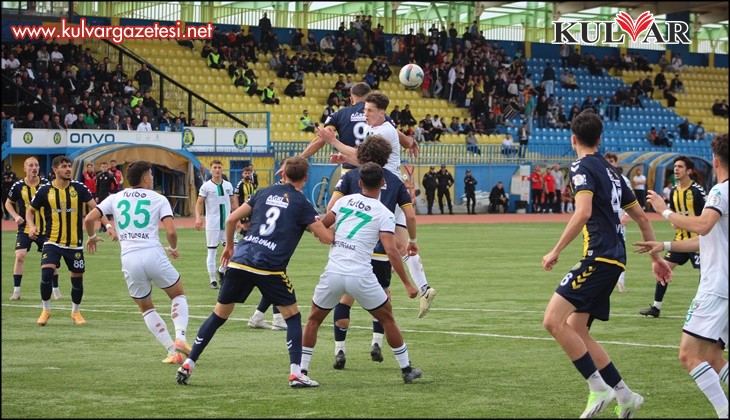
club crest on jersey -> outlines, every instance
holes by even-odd
[[[586,179],[585,175],[581,174],[577,174],[573,176],[572,181],[574,185],[576,187],[584,185],[586,183]]]
[[[288,197],[286,196],[270,195],[272,196],[267,197],[266,202],[267,205],[274,206],[282,208],[288,208],[289,203],[288,201]]]

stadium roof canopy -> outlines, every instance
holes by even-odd
[[[335,2],[322,1],[300,2],[260,2],[219,2],[220,5],[247,7],[254,3],[257,8],[271,9],[283,3],[289,3],[289,11],[295,11],[295,3],[307,3],[311,12],[346,14],[364,13],[368,8],[373,6],[379,11],[391,3],[396,10],[396,15],[400,17],[428,20],[435,19],[445,19],[449,16],[456,17],[454,11],[458,17],[457,22],[465,23],[469,21],[467,15],[478,16],[481,23],[500,25],[509,25],[521,23],[526,15],[549,12],[560,19],[612,19],[618,11],[638,12],[651,11],[660,22],[668,13],[689,12],[696,15],[696,23],[718,27],[728,24],[728,8],[726,2],[658,2],[625,1],[613,2],[604,1],[586,2],[575,1],[567,2],[526,2],[478,1],[474,2],[464,1],[442,2],[399,1],[389,2]]]

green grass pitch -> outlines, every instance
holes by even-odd
[[[88,323],[80,328],[70,320],[70,284],[65,266],[60,269],[62,301],[52,301],[53,314],[46,328],[35,324],[40,311],[39,282],[39,254],[33,250],[27,257],[21,300],[11,303],[14,232],[2,232],[2,417],[186,418],[190,417],[309,418],[395,417],[406,418],[576,418],[583,410],[588,395],[586,383],[541,324],[545,306],[562,276],[578,261],[582,240],[578,237],[563,254],[552,273],[541,270],[541,257],[551,249],[565,226],[561,223],[430,225],[419,227],[419,244],[429,282],[439,293],[428,316],[417,319],[418,301],[408,299],[396,275],[393,280],[393,305],[414,365],[423,369],[424,377],[411,385],[403,385],[395,358],[386,345],[382,364],[370,361],[370,317],[355,305],[347,343],[348,364],[342,372],[331,368],[334,355],[331,314],[323,324],[310,368],[310,376],[322,384],[318,389],[290,389],[287,382],[289,364],[284,332],[248,329],[246,322],[261,296],[255,291],[244,305],[240,304],[203,353],[187,387],[175,384],[175,366],[161,364],[165,351],[147,330],[136,305],[130,300],[120,271],[119,244],[103,242],[97,255],[86,255],[85,294],[81,309]],[[665,299],[661,318],[645,318],[637,313],[652,303],[654,284],[647,255],[630,254],[627,275],[627,293],[613,293],[611,321],[594,323],[593,333],[608,351],[628,385],[647,399],[637,417],[672,418],[714,417],[714,410],[678,362],[678,345],[685,313],[697,287],[698,271],[679,266]],[[218,291],[209,289],[205,263],[204,232],[179,228],[181,259],[172,262],[181,273],[190,307],[189,343],[214,306]],[[327,249],[306,233],[287,270],[297,291],[304,321],[309,311],[313,289],[326,263]],[[169,301],[164,293],[154,288],[153,301],[171,328]],[[660,240],[670,240],[673,231],[667,222],[654,222]],[[638,227],[629,225],[629,241],[639,240]],[[599,416],[614,419],[613,404]]]

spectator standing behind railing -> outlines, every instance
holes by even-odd
[[[546,67],[543,73],[542,80],[545,84],[545,91],[547,96],[550,97],[554,95],[554,83],[556,76],[554,68],[552,67],[552,63],[548,62]]]
[[[467,134],[465,141],[466,141],[467,149],[469,152],[474,153],[478,155],[481,155],[481,151],[478,146],[478,141],[473,130]]]

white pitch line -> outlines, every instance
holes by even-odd
[[[516,335],[470,332],[431,330],[420,330],[399,328],[402,332],[415,333],[454,335],[512,339],[526,340],[553,341],[554,339],[550,337],[536,337]],[[672,345],[650,344],[627,342],[613,341],[599,341],[599,343],[649,348],[655,348],[678,349],[679,345]],[[140,315],[140,311],[121,311],[105,309],[91,309],[85,305],[84,312],[108,313],[122,313]],[[24,308],[32,308],[41,309],[40,305],[2,304],[2,306]],[[227,321],[234,321],[249,322],[248,318],[229,317]],[[368,330],[372,330],[370,326],[366,327],[350,325],[349,329]],[[189,315],[189,318],[200,319],[207,319],[208,316]],[[65,306],[55,306],[60,310],[69,310],[72,308]],[[495,310],[485,310],[483,311],[515,312],[519,311]],[[128,307],[124,305],[108,305],[105,307]],[[543,313],[539,311],[520,311],[518,312],[539,313]],[[191,307],[209,307],[206,305],[194,305]],[[167,314],[160,314],[168,317]]]
[[[494,313],[529,314],[544,314],[544,311],[536,310],[517,310],[470,308],[431,308],[430,312],[471,312]],[[99,306],[105,308],[136,308],[131,305],[123,304],[103,305],[84,304],[84,308],[93,308]],[[610,317],[638,317],[638,310],[636,314],[632,313],[611,313]],[[4,303],[2,306],[15,307],[30,307],[40,309],[41,305],[28,305]],[[188,305],[189,308],[200,308],[204,309],[208,308],[212,311],[215,305]],[[661,318],[674,319],[685,319],[687,315],[666,315]],[[236,308],[256,308],[258,305],[236,304]],[[415,309],[412,307],[393,307],[394,310],[403,311],[410,311]]]

